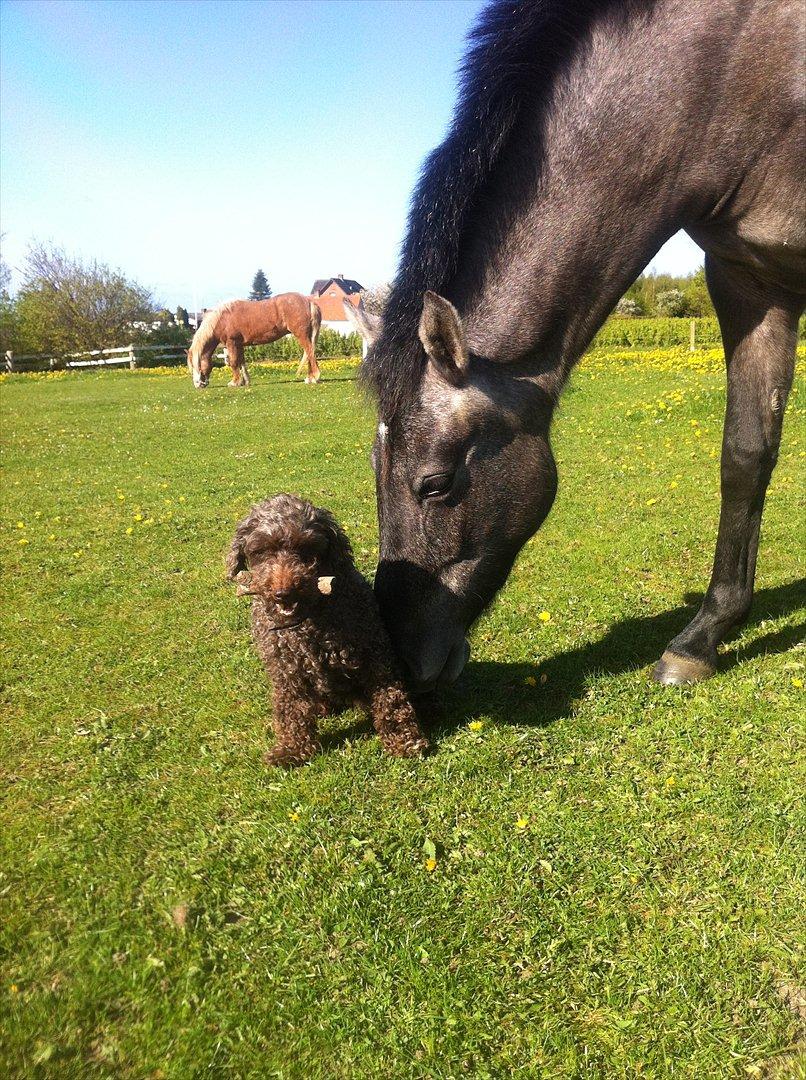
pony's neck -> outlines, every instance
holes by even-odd
[[[657,86],[651,26],[640,22],[624,37],[593,36],[554,91],[551,102],[537,125],[523,120],[504,153],[490,187],[465,234],[458,272],[446,293],[462,314],[472,352],[497,362],[524,364],[555,397],[568,373],[624,291],[668,237],[706,208],[711,194],[687,182],[690,140],[680,134],[680,125],[695,117],[701,103],[674,83]]]

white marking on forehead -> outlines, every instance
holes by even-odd
[[[381,441],[384,441],[388,433],[388,425],[384,422],[380,422],[377,430],[378,436]]]

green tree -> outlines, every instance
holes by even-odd
[[[186,328],[190,327],[188,311],[181,305],[177,307],[175,315],[175,321],[177,325]]]
[[[704,268],[700,268],[690,279],[684,290],[690,313],[695,316],[705,317],[709,316],[713,317],[716,313],[707,287]]]
[[[686,296],[681,289],[673,287],[662,291],[657,294],[656,301],[657,314],[669,317],[679,317],[686,316],[690,314]]]
[[[0,258],[0,361],[8,350],[15,352],[22,351],[20,347],[19,321],[16,303],[10,293],[11,271],[4,259]]]
[[[266,277],[262,269],[258,269],[253,279],[251,291],[249,297],[250,300],[263,300],[271,297],[272,291],[269,285]]]
[[[53,246],[33,245],[27,257],[23,280],[17,299],[17,314],[26,352],[68,352],[118,346],[129,342],[139,329],[150,327],[155,306],[149,291],[117,271],[96,262],[85,264]]]

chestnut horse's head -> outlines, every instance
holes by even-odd
[[[193,338],[190,347],[187,351],[187,364],[194,386],[198,389],[203,389],[208,386],[213,365],[213,357],[220,340],[215,333],[215,329],[219,314],[219,310],[215,309],[206,313]]]
[[[403,377],[393,335],[373,324],[359,311],[355,316],[368,340],[380,335],[366,362],[365,377],[377,393],[380,417],[373,450],[380,532],[380,561],[375,582],[377,596],[396,648],[414,688],[424,690],[457,677],[467,657],[466,633],[505,581],[521,547],[543,522],[556,493],[556,471],[548,436],[554,401],[534,379],[473,354],[468,348],[461,320],[453,304],[433,293],[425,293],[419,327],[419,343],[409,342],[407,372]]]

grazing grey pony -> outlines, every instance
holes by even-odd
[[[379,328],[359,311],[356,316],[372,344],[362,371],[377,399],[380,420],[373,450],[382,547],[375,589],[413,683],[424,689],[457,676],[467,657],[466,631],[504,582],[523,543],[539,528],[555,497],[556,473],[548,436],[552,415],[567,375],[626,288],[666,240],[682,227],[705,249],[707,282],[720,320],[729,376],[721,471],[722,507],[712,578],[699,613],[667,647],[654,672],[662,683],[687,683],[714,673],[719,642],[750,609],[762,508],[779,447],[783,412],[791,384],[799,315],[804,307],[804,17],[800,0],[502,0],[486,8],[471,36],[453,122],[444,141],[428,158],[413,196],[399,270]]]

